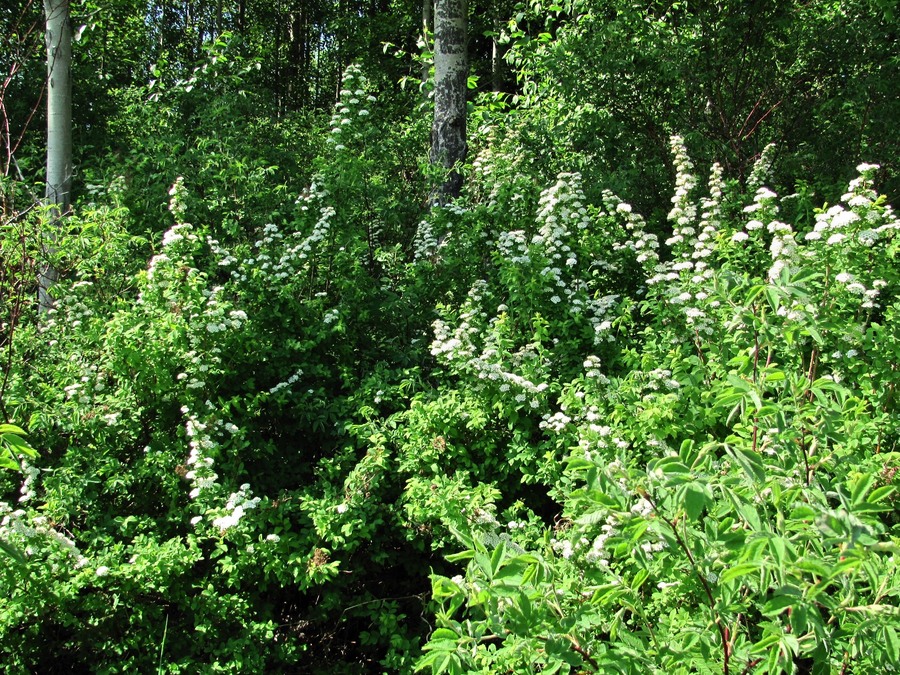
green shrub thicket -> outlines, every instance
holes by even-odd
[[[475,138],[468,196],[417,221],[428,186],[398,179],[408,143],[422,129],[384,129],[370,112],[377,103],[359,69],[350,68],[310,185],[269,219],[251,213],[204,222],[204,199],[190,174],[172,182],[168,227],[146,268],[132,274],[133,251],[149,244],[129,234],[129,216],[112,191],[101,204],[84,205],[57,238],[57,267],[66,272],[53,312],[6,328],[5,414],[28,430],[41,455],[5,477],[0,537],[10,557],[0,573],[0,658],[9,672],[52,672],[62,660],[70,672],[589,672],[874,672],[896,667],[898,655],[898,434],[895,396],[898,337],[897,217],[872,188],[873,166],[864,165],[840,203],[806,218],[800,195],[777,196],[766,187],[766,153],[743,189],[714,166],[704,197],[681,139],[671,142],[677,170],[668,241],[661,241],[636,210],[607,191],[592,204],[577,173],[561,173],[549,186],[516,150],[514,117],[508,130],[488,122]]]

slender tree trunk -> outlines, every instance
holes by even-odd
[[[466,153],[466,96],[468,75],[466,23],[467,17],[466,0],[436,0],[434,17],[435,23],[435,88],[434,92],[435,110],[432,132],[431,163],[443,167],[447,172],[444,181],[432,197],[432,203],[443,203],[459,196],[463,181],[462,175],[456,170],[457,165],[464,161]]]
[[[72,179],[72,89],[71,82],[72,36],[69,18],[69,0],[43,0],[46,20],[47,70],[48,75],[47,86],[47,159],[46,202],[52,206],[52,215],[57,219],[65,216],[70,207]],[[39,272],[39,310],[44,313],[51,308],[53,303],[49,290],[58,279],[58,272],[48,264],[44,264]],[[52,255],[55,237],[51,235],[51,240],[45,251]]]

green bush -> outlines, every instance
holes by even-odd
[[[863,165],[840,204],[817,212],[813,226],[778,221],[780,199],[758,182],[749,202],[736,210],[714,166],[707,198],[697,199],[692,166],[678,137],[672,145],[678,173],[665,255],[629,205],[608,194],[603,208],[586,223],[594,247],[576,251],[589,270],[606,267],[613,251],[623,256],[608,278],[576,275],[593,299],[623,288],[597,326],[598,346],[571,333],[581,316],[573,294],[558,303],[539,287],[546,277],[542,259],[530,267],[541,235],[522,237],[516,261],[523,277],[507,285],[503,272],[477,283],[450,323],[438,322],[434,350],[446,358],[457,392],[492,390],[491,380],[519,382],[480,407],[521,430],[522,389],[546,390],[528,412],[538,423],[528,448],[558,470],[540,475],[562,510],[537,533],[529,522],[496,517],[493,507],[476,504],[467,521],[444,519],[464,549],[449,559],[466,565],[456,576],[432,575],[437,621],[418,670],[452,672],[891,672],[900,663],[897,505],[898,435],[894,371],[897,358],[897,217],[871,187],[875,166]],[[534,336],[520,327],[561,312],[575,312]],[[495,463],[517,467],[517,452],[496,446]],[[507,316],[517,317],[527,351],[507,333]],[[642,269],[637,288],[629,291],[618,269]],[[500,379],[485,377],[483,362],[500,364]],[[497,253],[506,254],[513,232],[497,238]],[[559,218],[567,236],[578,230]]]

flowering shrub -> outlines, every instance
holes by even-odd
[[[692,167],[680,139],[673,138],[677,183],[665,255],[629,206],[607,193],[604,206],[584,224],[588,232],[629,233],[620,243],[575,255],[589,269],[607,265],[606,251],[614,249],[643,270],[643,282],[630,299],[608,304],[604,315],[588,314],[596,336],[611,335],[602,359],[567,332],[581,316],[568,292],[564,305],[574,316],[549,328],[532,342],[556,347],[537,358],[527,353],[505,332],[504,317],[556,309],[550,290],[509,297],[502,279],[480,281],[458,310],[456,328],[438,321],[434,350],[456,376],[459,389],[497,387],[493,409],[501,414],[528,406],[520,396],[536,380],[548,385],[533,414],[543,417],[531,447],[555,446],[565,451],[565,475],[548,483],[562,506],[560,517],[541,532],[470,515],[468,522],[449,521],[464,551],[449,558],[465,564],[464,575],[432,577],[438,622],[417,668],[433,672],[774,672],[891,671],[899,659],[896,490],[898,429],[892,375],[897,353],[897,217],[871,187],[873,166],[864,164],[839,205],[820,211],[808,232],[778,221],[779,199],[760,185],[735,221],[726,218],[721,170],[714,166],[708,196],[697,201]],[[527,239],[512,231],[498,238],[501,250],[521,264],[535,254]],[[581,373],[552,369],[581,352]],[[482,298],[505,301],[496,311],[472,311]],[[516,286],[543,281],[540,262]],[[591,295],[596,298],[616,286],[605,280]]]
[[[321,154],[310,162],[311,181],[302,186],[267,186],[268,194],[296,194],[273,211],[249,210],[250,199],[224,197],[227,174],[207,196],[196,174],[172,175],[165,223],[149,240],[129,234],[132,215],[119,204],[121,184],[94,196],[115,206],[83,204],[60,239],[55,308],[39,320],[22,311],[3,391],[4,413],[24,424],[0,427],[4,467],[0,541],[11,562],[0,572],[0,655],[10,671],[47,672],[65,653],[73,670],[199,672],[500,672],[883,671],[897,662],[898,429],[894,372],[900,353],[897,331],[897,217],[873,188],[873,167],[865,164],[840,204],[788,224],[789,201],[766,188],[766,154],[741,192],[713,166],[704,198],[682,139],[672,139],[676,179],[667,235],[629,204],[566,170],[547,182],[499,131],[480,130],[469,193],[459,201],[426,211],[427,181],[406,181],[390,154],[414,143],[379,125],[376,98],[360,67],[348,67]],[[25,427],[40,456],[23,444]]]

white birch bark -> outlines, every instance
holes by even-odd
[[[462,175],[453,168],[466,158],[466,96],[468,73],[466,24],[467,20],[466,0],[436,0],[434,15],[435,48],[434,52],[435,78],[434,100],[435,110],[432,132],[431,163],[442,167],[449,173],[433,198],[432,202],[443,203],[458,196],[463,182]]]
[[[72,88],[71,83],[72,37],[69,15],[69,0],[43,0],[46,19],[47,73],[47,172],[45,197],[47,204],[52,206],[53,217],[58,218],[66,214],[70,206],[72,179]],[[44,312],[51,308],[53,302],[49,292],[50,287],[58,280],[58,272],[46,263],[39,272],[39,310]],[[54,244],[52,240],[46,250],[51,251]]]

